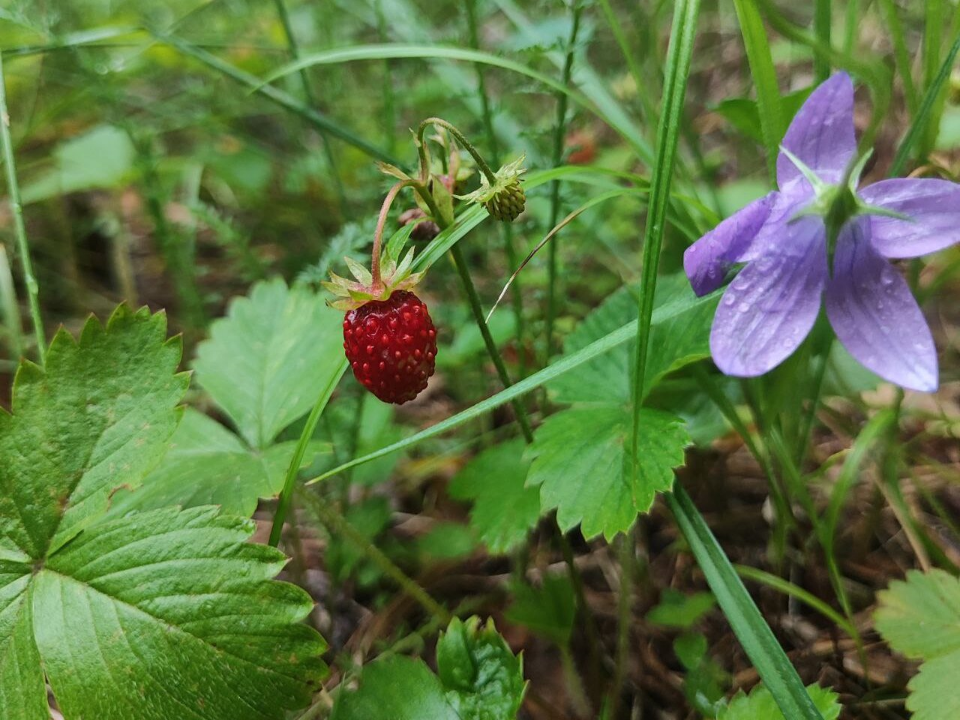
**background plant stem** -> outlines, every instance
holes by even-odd
[[[557,279],[558,249],[559,241],[556,237],[548,248],[548,284],[546,326],[546,357],[548,361],[554,351],[554,328],[558,302]],[[560,82],[565,88],[570,85],[575,57],[577,37],[580,25],[582,8],[578,0],[571,0],[571,29],[567,42],[565,59]],[[563,160],[564,144],[566,133],[566,120],[568,108],[568,95],[564,93],[557,93],[557,106],[556,122],[554,130],[552,164],[557,168]],[[554,181],[551,185],[550,212],[548,227],[555,227],[560,216],[560,181]]]
[[[39,287],[33,270],[28,240],[24,220],[19,185],[16,172],[10,129],[10,118],[6,100],[6,88],[2,60],[2,53],[0,53],[0,141],[2,148],[8,189],[16,239],[31,315],[39,360],[41,365],[45,364],[46,342],[44,328],[39,305]]]

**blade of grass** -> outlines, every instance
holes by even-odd
[[[639,314],[636,326],[636,362],[633,380],[633,400],[634,414],[638,414],[642,401],[649,340],[651,331],[655,292],[667,210],[670,198],[670,187],[682,119],[682,111],[692,55],[700,4],[699,0],[681,0],[676,3],[665,75],[664,98],[657,134],[656,160],[653,166],[647,217],[643,240],[642,273],[639,302]],[[634,422],[631,435],[634,478],[638,472],[640,427],[638,422]]]
[[[795,720],[823,720],[792,664],[763,618],[733,567],[702,517],[683,488],[675,483],[673,493],[665,495],[666,501],[699,564],[718,603],[748,656],[785,717]]]
[[[785,130],[779,89],[771,51],[762,19],[754,0],[734,0],[735,7],[743,38],[751,74],[756,89],[758,113],[766,151],[768,171],[771,185],[776,186],[776,164],[780,144]],[[818,0],[817,6],[819,18],[819,9],[824,0]],[[829,13],[829,0],[826,7]]]
[[[572,101],[594,113],[625,139],[642,158],[646,157],[646,144],[639,132],[619,106],[599,105],[591,98],[595,93],[589,92],[588,86],[568,87],[553,78],[523,64],[502,56],[463,48],[413,44],[378,44],[355,46],[309,54],[297,61],[283,66],[264,78],[263,83],[268,84],[286,75],[314,65],[389,59],[426,59],[449,60],[477,63],[496,67],[528,77],[556,92],[566,94]]]
[[[821,43],[826,46],[831,45],[832,13],[832,0],[815,0],[814,17],[814,33]],[[814,59],[814,69],[815,81],[819,84],[826,80],[830,73],[830,64],[827,58],[817,55]]]
[[[549,366],[484,400],[438,423],[404,439],[338,466],[310,480],[311,484],[325,480],[351,468],[368,463],[386,455],[412,447],[427,439],[434,437],[471,422],[482,415],[542,386],[551,380],[635,338],[636,324],[630,322],[573,354],[564,356]],[[664,322],[690,310],[694,304],[711,302],[721,295],[719,291],[698,299],[691,304],[673,305],[657,309],[653,315],[653,325]]]
[[[37,347],[38,357],[41,365],[45,363],[46,343],[44,329],[39,303],[39,289],[32,265],[28,240],[23,216],[23,212],[10,132],[10,119],[6,99],[6,88],[2,60],[2,53],[0,53],[0,143],[2,147],[4,164],[18,252],[27,293]]]
[[[309,443],[313,436],[320,418],[341,378],[348,368],[348,362],[345,357],[341,362],[339,370],[332,376],[327,386],[323,389],[310,413],[299,438],[294,454],[288,466],[283,487],[281,491],[268,542],[272,547],[278,547],[282,534],[284,523],[292,505],[296,482]]]
[[[403,168],[403,163],[393,157],[387,152],[339,125],[320,113],[308,107],[292,96],[268,84],[264,84],[264,80],[242,70],[178,36],[152,32],[153,37],[158,41],[163,43],[215,70],[246,87],[250,92],[258,94],[283,108],[296,114],[319,129],[351,145],[372,157]]]
[[[849,621],[834,610],[826,603],[802,588],[777,576],[752,567],[740,565],[733,565],[734,569],[741,578],[754,581],[792,597],[805,604],[835,624],[852,638],[856,636],[856,631]]]
[[[924,30],[921,48],[921,53],[923,73],[923,82],[927,92],[933,87],[939,69],[941,64],[940,59],[944,25],[942,0],[926,0],[924,4]],[[923,127],[921,146],[921,155],[926,155],[933,146],[938,129],[933,124],[933,117]]]
[[[774,30],[785,38],[810,48],[815,57],[822,58],[833,66],[847,70],[867,84],[873,100],[873,112],[870,123],[860,141],[862,147],[872,147],[879,127],[887,115],[891,97],[891,78],[889,70],[882,62],[866,62],[836,49],[785,18],[776,5],[770,0],[755,0],[763,11],[764,16]]]
[[[931,116],[933,108],[951,73],[953,64],[960,52],[960,37],[952,46],[947,56],[926,92],[920,107],[914,118],[908,131],[900,144],[888,174],[892,178],[902,174],[905,168],[913,147],[921,137]]]
[[[902,83],[907,106],[912,117],[918,112],[919,104],[919,96],[912,75],[911,57],[906,45],[904,29],[899,17],[897,6],[894,0],[880,0],[880,4],[890,36],[893,47],[895,64]]]

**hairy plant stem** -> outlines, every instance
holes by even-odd
[[[17,177],[10,128],[10,119],[6,99],[5,79],[2,62],[2,53],[0,53],[0,137],[14,227],[22,271],[24,278],[37,348],[37,354],[41,365],[45,364],[46,344],[44,328],[39,303],[39,287],[33,270],[28,240],[23,215],[19,184]]]
[[[341,213],[347,215],[346,196],[331,142],[326,130],[318,129],[327,163],[334,181]],[[285,0],[275,0],[277,11],[284,31],[291,57],[295,60],[299,60],[301,56],[299,46],[294,33],[286,5]],[[317,106],[317,101],[307,68],[300,68],[299,74],[303,88],[304,99],[311,106]]]
[[[552,356],[554,347],[554,328],[557,311],[557,272],[559,239],[555,238],[548,248],[548,280],[546,326],[545,335],[547,361]],[[571,0],[571,28],[568,40],[561,80],[563,87],[568,87],[571,80],[577,40],[582,12],[582,7],[579,0]],[[554,129],[552,167],[558,167],[563,159],[564,143],[566,132],[566,120],[568,108],[568,97],[566,93],[558,93],[556,97],[557,111]],[[560,181],[554,181],[551,185],[551,198],[549,228],[556,226],[560,213]]]
[[[465,293],[475,321],[483,339],[489,356],[494,365],[501,383],[505,389],[511,387],[512,383],[502,357],[491,334],[482,309],[481,303],[458,242],[450,250],[451,256]],[[449,224],[442,216],[433,198],[424,182],[415,182],[411,185],[427,205],[441,230],[446,230]],[[520,398],[515,398],[511,402],[526,443],[531,443],[534,438],[528,415]],[[424,145],[421,141],[421,162],[429,162],[428,155],[424,154]],[[452,128],[444,121],[440,121],[443,127]],[[420,139],[424,126],[425,120],[420,127]],[[460,133],[456,130],[455,138]]]
[[[626,665],[629,658],[629,644],[633,607],[633,597],[636,574],[636,549],[640,519],[638,518],[631,529],[619,538],[620,583],[618,597],[618,611],[617,640],[614,673],[608,704],[610,710],[609,717],[614,718],[618,716],[622,699],[622,690],[626,676]]]
[[[486,88],[484,68],[477,62],[475,69],[477,80],[477,92],[480,100],[482,120],[492,160],[496,166],[500,164],[500,149],[493,123],[491,106]],[[525,330],[522,301],[522,287],[517,277],[511,289],[511,297],[518,351],[518,370],[521,378],[526,375]],[[517,269],[518,256],[513,240],[512,224],[500,222],[499,226],[510,271]],[[465,4],[470,42],[473,49],[480,51],[480,45],[476,9],[476,0],[468,0]]]
[[[22,326],[19,306],[16,295],[16,290],[6,248],[1,242],[0,245],[0,312],[2,310],[4,335],[8,338],[8,343],[10,350],[10,357],[14,362],[23,356],[23,347]]]
[[[430,596],[421,586],[401,569],[374,544],[368,540],[318,494],[306,492],[302,494],[309,506],[321,521],[334,535],[345,538],[354,545],[386,575],[399,585],[404,592],[413,599],[439,623],[445,625],[453,619],[454,615]]]
[[[454,137],[473,158],[481,172],[492,185],[497,181],[495,173],[476,148],[459,129],[447,121],[437,117],[431,117],[422,121],[417,130],[417,143],[420,162],[420,181],[425,184],[429,178],[430,168],[429,153],[424,136],[427,128],[432,125],[445,129]]]
[[[416,183],[414,180],[403,180],[391,187],[382,204],[378,219],[374,237],[371,260],[372,289],[378,292],[383,286],[381,275],[381,260],[382,238],[390,207],[392,203],[402,189]]]

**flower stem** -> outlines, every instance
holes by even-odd
[[[458,244],[454,244],[450,251],[476,323],[482,335],[488,354],[493,362],[500,380],[504,388],[509,388],[512,383],[501,355],[491,334],[483,313],[479,298],[466,265],[466,261]],[[529,445],[533,440],[533,432],[525,408],[518,397],[511,402],[525,440]]]
[[[420,153],[421,167],[421,181],[426,182],[426,176],[429,172],[428,153],[424,139],[425,130],[431,125],[444,128],[466,149],[476,162],[478,167],[491,184],[496,183],[496,175],[473,144],[452,124],[438,117],[430,117],[421,122],[417,132],[418,148]]]
[[[2,56],[0,56],[0,143],[1,143],[16,237],[36,341],[38,357],[41,365],[45,363],[46,344],[43,323],[39,305],[39,287],[33,271],[23,214],[19,185],[17,178],[10,129],[10,119],[6,102],[5,80],[2,63]]]
[[[548,250],[548,281],[546,327],[545,335],[547,360],[552,354],[554,345],[553,341],[555,320],[557,312],[557,272],[559,239],[554,239]],[[556,122],[554,130],[552,164],[555,169],[562,163],[568,104],[568,95],[564,93],[557,93],[557,106]],[[561,80],[563,87],[569,86],[572,74],[576,43],[581,18],[582,8],[578,0],[572,0],[571,15],[572,22]],[[551,183],[551,198],[549,227],[555,227],[559,218],[560,210],[560,182],[556,180]]]
[[[511,387],[512,383],[501,355],[491,334],[483,312],[479,297],[469,272],[459,244],[455,244],[449,249],[477,326],[480,331],[490,358],[494,364],[500,380],[505,389]],[[411,185],[427,205],[442,231],[451,226],[439,212],[433,198],[425,184],[413,181]],[[532,443],[533,433],[526,410],[518,397],[511,402],[526,443]]]
[[[415,184],[415,180],[404,180],[395,184],[388,192],[381,207],[375,232],[371,258],[372,288],[375,292],[382,289],[381,264],[380,260],[382,245],[382,237],[391,204],[401,190],[405,187]]]

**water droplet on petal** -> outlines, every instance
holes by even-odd
[[[743,303],[742,303],[737,307],[737,311],[741,313],[747,313],[751,308],[750,304],[745,302]]]
[[[775,262],[774,257],[767,256],[761,257],[758,261],[758,270],[761,272],[768,272],[774,268]]]
[[[726,306],[731,306],[737,302],[737,298],[735,293],[729,291],[724,295],[723,302]]]

